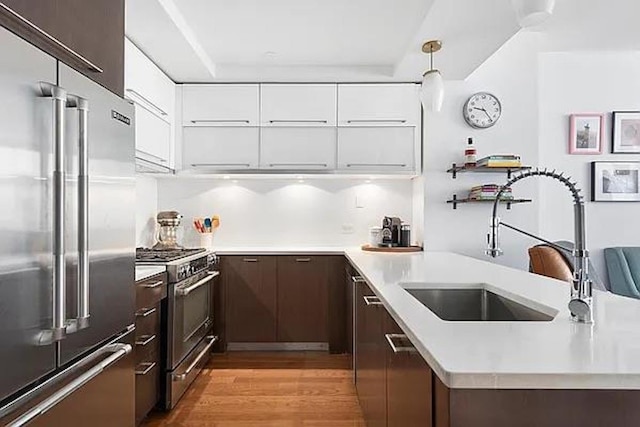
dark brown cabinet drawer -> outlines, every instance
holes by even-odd
[[[136,425],[140,424],[149,412],[154,408],[160,397],[160,373],[161,373],[159,360],[143,362],[137,364],[135,369],[136,405]]]
[[[136,365],[147,362],[159,361],[160,347],[160,340],[161,338],[159,334],[145,335],[136,338],[135,347],[136,361]]]
[[[136,306],[139,311],[146,308],[150,308],[155,306],[163,299],[167,296],[167,287],[166,274],[162,273],[136,283]]]

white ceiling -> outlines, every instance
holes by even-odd
[[[447,79],[464,79],[519,30],[509,0],[127,0],[126,35],[172,78],[178,82],[248,81],[418,81],[428,66],[428,56],[420,51],[421,43],[430,39],[442,39],[445,47],[436,57],[436,63]]]
[[[442,39],[443,50],[435,55],[435,63],[447,80],[465,79],[519,30],[510,0],[127,0],[126,35],[173,79],[179,82],[251,81],[418,81],[428,66],[428,56],[420,51],[421,43],[430,39]],[[540,51],[601,50],[640,50],[640,0],[557,0],[555,13],[548,22],[532,31],[540,31]]]

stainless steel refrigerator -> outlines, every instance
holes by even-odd
[[[129,426],[134,424],[134,362],[132,353],[135,303],[134,285],[135,239],[134,119],[132,105],[8,31],[0,28],[0,425],[59,426]]]

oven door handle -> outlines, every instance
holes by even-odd
[[[176,381],[184,381],[189,375],[196,367],[200,361],[204,358],[211,349],[214,344],[218,341],[218,336],[208,336],[207,338],[209,342],[191,364],[187,368],[184,373],[180,374],[174,374],[172,378]]]
[[[213,278],[219,275],[219,272],[213,272],[207,273],[207,276],[201,280],[187,287],[181,288],[177,288],[176,291],[177,295],[182,296],[186,296],[198,288],[204,285],[208,282]]]

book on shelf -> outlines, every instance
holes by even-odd
[[[471,200],[495,200],[499,193],[502,186],[495,184],[486,184],[472,187],[469,193],[468,198]],[[513,198],[512,189],[508,187],[502,192],[501,199],[504,200],[512,200]]]
[[[514,167],[521,167],[522,165],[520,156],[514,155],[491,155],[478,160],[477,162],[477,166],[482,167],[499,167],[503,168]]]

